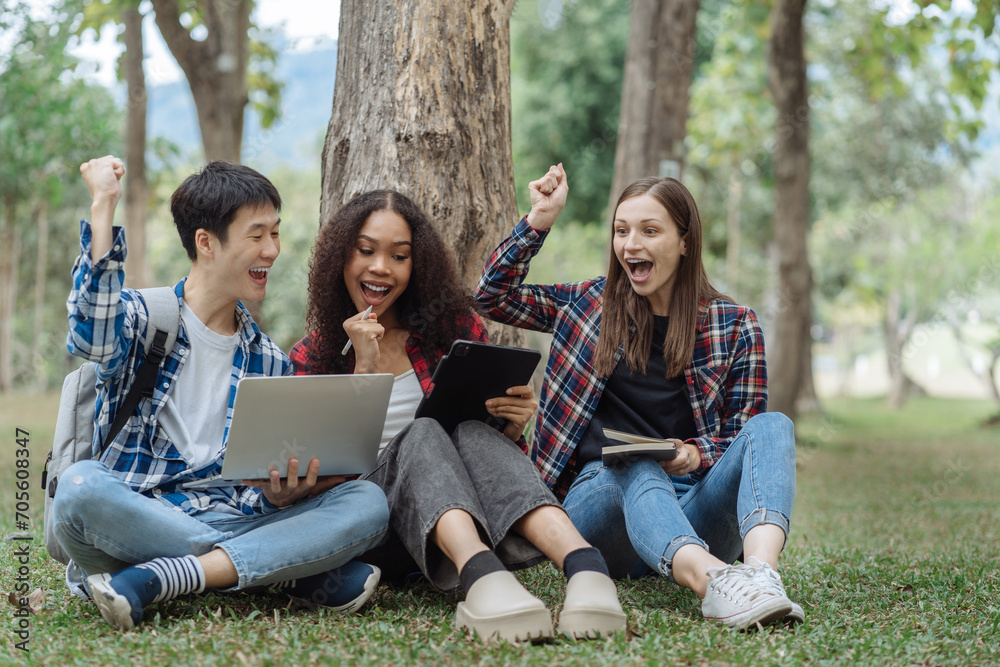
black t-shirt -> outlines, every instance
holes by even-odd
[[[686,439],[697,436],[697,432],[686,382],[683,374],[672,378],[666,378],[667,367],[663,357],[663,343],[669,323],[669,316],[654,316],[654,328],[651,353],[645,374],[630,371],[627,361],[620,362],[609,378],[595,412],[577,447],[577,466],[581,467],[592,460],[600,459],[602,446],[613,443],[604,437],[602,429],[609,428],[651,437]]]

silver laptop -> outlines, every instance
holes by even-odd
[[[376,374],[248,377],[239,382],[229,435],[220,476],[189,482],[183,485],[186,489],[239,485],[243,479],[266,479],[273,467],[285,477],[288,459],[297,458],[302,476],[312,458],[320,460],[320,475],[350,475],[371,472],[375,466],[394,378],[391,373]]]

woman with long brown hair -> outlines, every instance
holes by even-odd
[[[602,551],[613,577],[640,576],[656,572],[702,597],[702,614],[739,630],[778,620],[802,622],[803,608],[789,600],[775,568],[789,529],[795,486],[794,436],[791,421],[779,413],[766,413],[766,371],[762,333],[752,310],[733,303],[711,286],[702,263],[702,228],[697,206],[689,191],[675,178],[646,178],[629,185],[616,203],[611,226],[611,253],[607,276],[572,284],[523,285],[530,264],[563,207],[569,188],[561,164],[529,185],[532,208],[490,258],[475,295],[489,317],[497,321],[554,334],[530,454],[585,539]],[[647,455],[605,467],[601,449],[611,443],[604,428],[670,441],[676,449],[675,458],[659,461]],[[742,553],[745,563],[730,566]]]
[[[391,520],[385,540],[358,559],[378,567],[391,580],[419,571],[441,590],[465,589],[466,599],[457,606],[457,624],[487,638],[495,636],[516,641],[552,636],[552,621],[544,603],[524,589],[508,569],[527,567],[548,556],[567,575],[567,591],[557,631],[581,638],[598,636],[625,629],[625,617],[617,598],[617,592],[599,552],[584,541],[520,447],[523,429],[536,406],[531,386],[516,387],[486,403],[492,415],[508,420],[502,433],[478,421],[465,421],[448,434],[435,419],[414,419],[416,406],[430,387],[434,369],[455,339],[486,341],[486,333],[469,290],[460,285],[454,261],[428,219],[412,200],[398,192],[385,190],[362,194],[350,201],[323,226],[313,252],[309,280],[308,335],[289,353],[296,373],[392,373],[395,378],[376,470],[365,477],[386,492]]]

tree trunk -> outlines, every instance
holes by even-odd
[[[684,144],[689,108],[690,90],[696,52],[696,18],[701,0],[636,0],[632,3],[615,161],[615,168],[609,209],[613,210],[619,196],[626,186],[639,178],[656,175],[682,178],[685,158]]]
[[[889,389],[887,397],[887,406],[893,409],[901,409],[910,393],[912,382],[905,373],[903,363],[905,346],[916,323],[916,318],[912,308],[904,317],[903,295],[899,288],[894,288],[887,294],[885,315],[883,324],[889,380]]]
[[[5,218],[0,223],[0,288],[0,392],[6,393],[13,389],[13,346],[14,342],[13,331],[13,322],[17,301],[20,251],[20,229],[15,220],[15,206],[13,195],[8,194],[5,204]]]
[[[802,378],[799,391],[796,400],[796,414],[822,413],[822,405],[816,392],[812,364],[812,337],[811,332],[808,328],[803,335],[805,343],[802,347]],[[807,323],[810,328],[812,323]]]
[[[127,179],[125,185],[125,230],[129,251],[126,263],[125,284],[130,287],[143,288],[152,285],[147,258],[146,221],[148,195],[145,157],[147,109],[148,104],[143,65],[142,16],[136,7],[123,10],[125,52],[123,61],[128,92],[128,102],[126,110],[125,149],[125,160],[127,167]]]
[[[987,372],[989,380],[989,388],[992,397],[999,408],[1000,406],[1000,349],[995,349],[991,351],[992,356],[989,367]]]
[[[36,392],[42,392],[46,387],[46,370],[44,366],[44,351],[49,350],[54,337],[50,332],[46,332],[44,324],[45,298],[47,282],[48,247],[49,233],[48,202],[44,198],[39,205],[35,218],[38,231],[38,241],[35,266],[34,307],[32,349],[31,356]]]
[[[965,365],[974,375],[982,380],[995,403],[1000,407],[1000,379],[997,366],[1000,359],[1000,348],[990,349],[991,360],[985,372],[981,372],[977,369],[969,350],[970,346],[963,333],[961,323],[953,316],[949,316],[948,320],[949,326],[957,342],[957,350]]]
[[[181,23],[177,0],[152,0],[156,23],[168,47],[187,77],[195,102],[206,160],[220,159],[239,162],[244,121],[244,109],[249,100],[246,75],[249,52],[249,31],[252,0],[203,0],[199,5],[207,34],[204,40],[195,40]]]
[[[167,45],[185,74],[190,86],[196,107],[206,161],[221,160],[240,162],[245,108],[248,102],[247,68],[249,55],[249,31],[252,0],[204,0],[198,4],[203,10],[202,17],[207,34],[204,40],[194,40],[181,22],[177,0],[152,0],[156,22]],[[266,323],[259,300],[244,302],[259,327],[266,331]]]
[[[477,282],[487,256],[515,224],[516,208],[510,138],[509,19],[513,0],[479,0],[471,4],[459,1],[403,0],[375,3],[346,0],[341,5],[337,70],[332,114],[323,151],[321,223],[355,195],[377,188],[398,189],[414,199],[428,215],[457,260],[461,278],[470,287]],[[524,340],[510,331],[501,337],[507,342]]]
[[[809,330],[811,325],[811,273],[806,244],[809,228],[809,113],[803,23],[805,0],[777,0],[772,11],[769,51],[769,85],[777,110],[776,144],[774,158],[776,176],[774,236],[776,240],[779,269],[779,309],[775,318],[775,344],[770,354],[769,408],[796,417],[796,401],[803,384],[805,369],[811,362]]]

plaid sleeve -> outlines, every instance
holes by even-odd
[[[112,249],[95,263],[91,260],[91,226],[85,219],[80,222],[80,254],[74,264],[72,272],[73,286],[67,301],[69,328],[67,348],[71,354],[101,364],[100,375],[103,380],[111,376],[126,359],[139,307],[128,307],[138,301],[128,289],[123,291],[125,258],[127,254],[124,231],[121,227],[114,227]]]
[[[312,343],[313,334],[305,337],[293,346],[288,355],[291,363],[292,371],[292,375],[308,375],[312,373],[311,367],[309,361],[309,349]]]
[[[740,320],[727,326],[714,322],[707,341],[696,344],[696,358],[705,355],[708,347],[713,351],[707,353],[710,361],[721,350],[726,350],[728,359],[716,366],[706,366],[700,374],[705,378],[719,377],[722,386],[713,386],[711,379],[703,380],[709,388],[704,393],[708,400],[695,402],[694,409],[704,411],[702,421],[710,425],[711,435],[705,435],[687,440],[698,445],[702,455],[702,468],[709,468],[718,460],[751,417],[766,410],[767,398],[767,376],[763,334],[755,315],[749,308],[739,308]],[[723,376],[719,369],[729,369]]]
[[[530,261],[540,249],[548,232],[536,230],[527,224],[526,217],[521,219],[509,236],[494,251],[488,260],[474,294],[487,316],[492,320],[521,328],[551,333],[561,307],[573,300],[588,288],[592,282],[549,285],[522,284],[528,273]]]
[[[485,326],[481,318],[477,314],[470,314],[469,321],[464,323],[463,332],[463,337],[467,340],[479,342],[489,342],[489,337]]]

